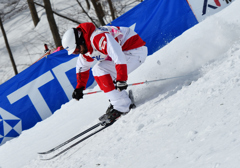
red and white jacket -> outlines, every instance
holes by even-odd
[[[79,55],[76,67],[77,79],[77,84],[76,88],[80,88],[82,87],[86,88],[86,86],[89,76],[90,69],[92,64],[95,59],[99,61],[107,60],[114,61],[117,74],[116,81],[127,81],[128,76],[127,73],[127,69],[126,58],[123,51],[131,50],[145,45],[145,43],[138,34],[129,28],[125,27],[104,26],[99,28],[96,28],[93,23],[82,23],[77,27],[82,33],[85,40],[88,51],[88,53]]]

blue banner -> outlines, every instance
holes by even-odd
[[[75,69],[77,57],[76,55],[68,55],[66,50],[63,50],[52,54],[45,57],[0,86],[0,144],[2,144],[8,140],[19,135],[22,131],[28,129],[32,127],[38,122],[43,120],[51,115],[65,103],[71,99],[71,95],[77,83],[76,78],[76,71]],[[87,86],[88,87],[95,81],[91,73]]]
[[[142,38],[146,43],[147,48],[148,46],[148,54],[150,55],[152,54],[180,35],[185,31],[198,23],[198,22],[189,5],[186,0],[145,0],[137,6],[108,24],[109,25],[119,26],[132,27]]]

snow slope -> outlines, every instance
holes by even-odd
[[[120,118],[115,124],[93,137],[78,145],[68,152],[51,161],[41,161],[36,153],[40,151],[45,151],[66,140],[99,121],[96,119],[105,111],[108,105],[107,99],[103,93],[85,96],[83,100],[78,101],[72,100],[64,105],[49,118],[39,123],[33,128],[23,132],[19,137],[5,143],[0,149],[0,168],[7,168],[43,168],[104,168],[164,168],[238,168],[240,163],[240,102],[239,98],[240,86],[240,20],[239,1],[234,1],[231,5],[219,13],[212,16],[184,33],[162,49],[147,58],[144,64],[130,75],[128,83],[139,82],[148,80],[178,77],[157,82],[132,87],[136,101],[137,107],[128,114]],[[97,85],[93,90],[98,90]]]

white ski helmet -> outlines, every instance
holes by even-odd
[[[68,55],[71,55],[75,50],[78,44],[77,42],[79,37],[81,36],[81,32],[74,28],[70,28],[72,29],[67,30],[64,34],[62,38],[62,44],[63,48],[67,50],[68,51]]]

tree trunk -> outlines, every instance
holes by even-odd
[[[38,16],[37,11],[34,4],[34,0],[27,0],[29,8],[31,13],[32,19],[34,23],[35,28],[36,27],[39,21],[39,17]]]
[[[88,10],[90,10],[90,4],[88,0],[86,0],[86,2]]]
[[[6,47],[8,51],[12,65],[14,70],[16,76],[18,73],[17,68],[12,54],[8,41],[5,31],[5,29],[4,29],[1,17],[0,15],[0,25],[5,42],[6,46]]]
[[[56,47],[62,46],[61,41],[61,39],[59,33],[58,28],[55,21],[53,14],[53,12],[51,6],[50,0],[43,0],[45,5],[46,13],[49,24],[53,37]]]
[[[99,0],[91,0],[91,1],[93,5],[98,18],[100,23],[102,26],[106,24],[105,23],[103,19],[104,15],[105,17],[104,12],[101,5],[98,1]]]
[[[111,0],[108,0],[109,5],[112,18],[112,20],[115,20],[115,11]]]

